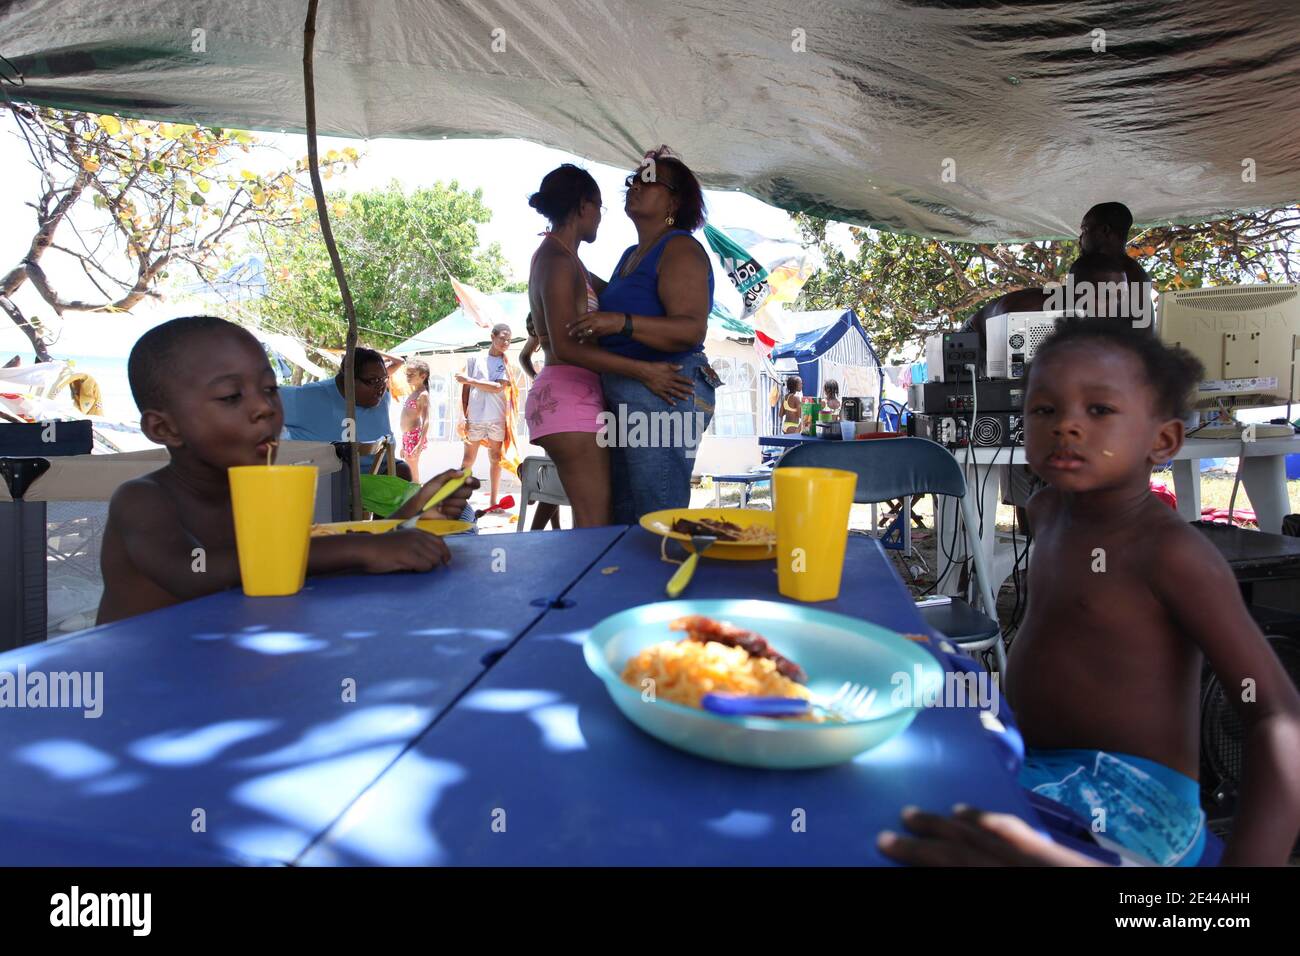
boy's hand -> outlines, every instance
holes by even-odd
[[[1104,864],[1057,844],[1041,835],[1021,819],[1009,814],[988,813],[969,807],[954,807],[953,817],[944,817],[922,812],[915,808],[905,808],[902,814],[903,824],[916,836],[907,838],[886,830],[878,836],[877,845],[886,856],[903,863],[927,866],[1100,866]]]
[[[389,517],[399,519],[405,519],[417,514],[426,502],[447,482],[458,477],[463,473],[461,469],[454,469],[443,472],[427,481],[413,497]],[[447,498],[428,512],[429,517],[441,517],[453,520],[459,519],[465,508],[472,492],[480,486],[480,482],[471,476]]]
[[[388,573],[402,571],[424,572],[449,563],[451,557],[449,549],[440,537],[423,531],[412,529],[380,534],[354,535],[357,550],[356,555],[361,569],[369,573]]]

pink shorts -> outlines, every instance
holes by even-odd
[[[598,374],[587,369],[569,365],[546,365],[533,383],[525,404],[525,414],[531,440],[563,432],[598,433],[603,425],[598,417],[605,409],[603,392]]]

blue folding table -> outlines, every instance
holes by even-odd
[[[102,715],[90,718],[83,710],[21,707],[0,709],[0,865],[220,862],[290,862],[301,854],[469,685],[626,531],[613,527],[560,533],[448,538],[453,565],[424,575],[355,575],[314,578],[294,597],[249,599],[234,590],[0,655],[0,673],[96,672],[102,674]]]
[[[887,863],[874,846],[879,830],[899,827],[899,811],[909,803],[945,812],[959,801],[1035,819],[995,737],[972,708],[925,710],[902,735],[843,766],[813,771],[770,771],[726,765],[685,754],[644,734],[623,717],[583,660],[581,642],[589,628],[619,610],[660,600],[672,568],[659,557],[660,539],[633,527],[568,590],[563,605],[550,611],[417,741],[299,862],[307,864],[596,865],[860,865]],[[855,536],[849,542],[840,598],[813,606],[853,615],[901,632],[926,632],[910,596],[875,541]],[[704,559],[684,597],[779,599],[772,562],[731,562]]]

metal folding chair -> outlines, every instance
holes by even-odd
[[[956,597],[951,605],[923,608],[922,615],[930,626],[970,653],[994,649],[999,672],[1005,674],[1005,651],[984,556],[976,534],[977,524],[972,502],[966,495],[967,483],[957,460],[943,447],[927,439],[904,437],[865,441],[810,443],[790,448],[776,467],[810,467],[833,468],[855,472],[858,476],[854,502],[866,504],[924,494],[951,496],[958,499],[969,552],[975,560],[977,591],[983,613]]]
[[[396,474],[395,444],[389,437],[385,438],[370,442],[357,442],[357,450],[359,457],[373,456],[370,470],[371,474],[380,474],[382,469],[386,469],[385,473],[391,476]]]

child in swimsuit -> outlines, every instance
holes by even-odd
[[[401,414],[402,442],[402,457],[411,469],[412,481],[419,482],[418,464],[420,455],[427,443],[427,431],[429,426],[428,399],[429,366],[423,359],[411,359],[406,365],[406,377],[413,390],[404,403]]]
[[[802,407],[802,379],[798,376],[789,376],[786,381],[786,396],[782,404],[782,431],[786,434],[795,434],[799,432],[801,427]]]
[[[841,401],[839,395],[839,384],[837,380],[833,379],[828,379],[824,384],[823,389],[824,395],[823,408],[831,412],[837,421],[840,417]]]
[[[1046,485],[1027,503],[1034,531],[1027,615],[1011,647],[1006,690],[1027,746],[1020,785],[1072,809],[1090,825],[1097,839],[1131,862],[1170,866],[1197,865],[1207,845],[1204,814],[1199,804],[1199,721],[1203,662],[1213,667],[1245,729],[1245,769],[1233,832],[1222,858],[1224,865],[1284,865],[1300,827],[1300,696],[1245,606],[1233,573],[1211,542],[1149,491],[1152,466],[1170,461],[1183,444],[1186,400],[1205,372],[1193,356],[1112,319],[1068,323],[1039,347],[1029,374],[1025,397],[1026,457]],[[903,821],[920,839],[884,836],[881,850],[908,863],[994,862],[1009,835],[993,821],[965,811],[953,821],[912,812]],[[1036,850],[1037,862],[1062,862]]]

